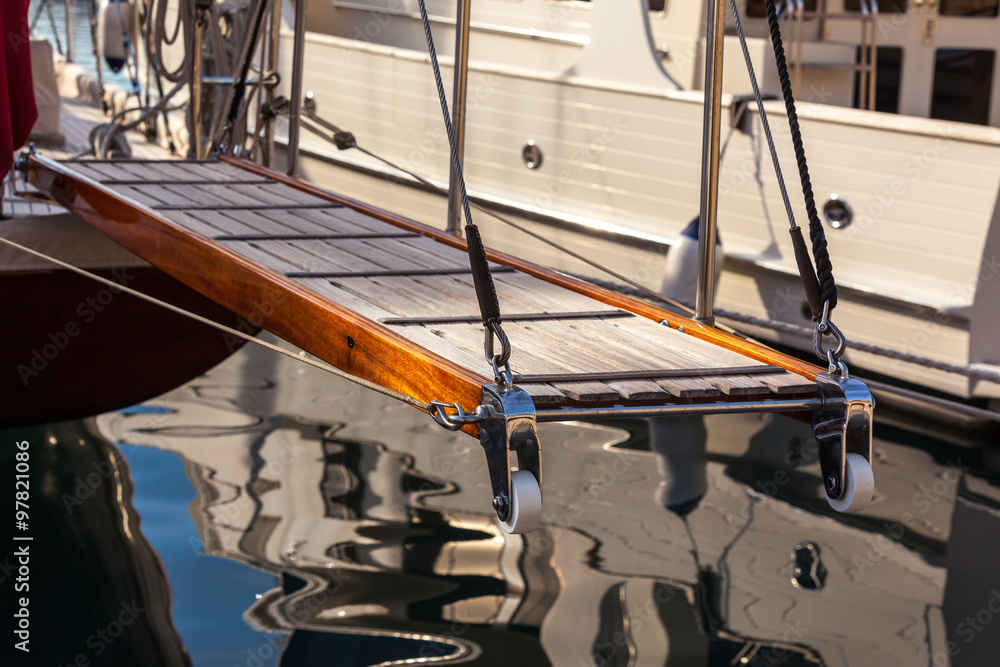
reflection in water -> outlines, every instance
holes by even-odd
[[[16,442],[30,442],[30,542],[5,541],[12,551],[27,546],[30,556],[29,587],[20,593],[29,598],[31,615],[30,654],[14,653],[17,659],[29,658],[28,665],[114,665],[173,666],[190,664],[186,649],[171,619],[171,591],[161,562],[139,530],[139,518],[132,506],[133,489],[128,467],[120,452],[103,438],[92,434],[82,421],[0,431],[5,453]],[[3,458],[2,472],[5,489],[14,476],[13,452]],[[4,590],[5,606],[13,605],[14,591]],[[4,653],[12,651],[10,637],[5,637]]]
[[[879,495],[866,516],[832,518],[823,498],[808,426],[778,417],[719,417],[682,425],[654,424],[652,446],[646,425],[544,424],[541,434],[545,455],[545,505],[540,529],[524,537],[504,534],[489,511],[490,494],[484,457],[476,439],[442,431],[421,413],[255,350],[244,351],[205,377],[162,398],[159,414],[115,413],[98,419],[101,431],[118,440],[174,451],[183,458],[197,497],[190,506],[205,552],[275,573],[281,585],[262,593],[244,618],[262,631],[287,634],[280,665],[323,664],[321,657],[339,656],[338,664],[377,664],[413,659],[482,664],[627,665],[865,665],[964,664],[946,651],[955,631],[945,625],[946,552],[959,478],[952,479],[923,513],[913,509],[911,489],[933,489],[949,468],[925,450],[879,440]],[[916,518],[885,538],[907,508]]]

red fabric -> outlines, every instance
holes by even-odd
[[[6,176],[11,166],[14,151],[25,143],[37,119],[37,112],[33,90],[30,54],[30,38],[28,26],[28,5],[31,0],[0,0],[0,36],[3,40],[3,46],[0,50],[0,179]]]

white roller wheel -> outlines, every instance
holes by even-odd
[[[523,534],[533,531],[537,526],[541,515],[542,503],[539,485],[530,471],[516,471],[511,474],[511,511],[508,521],[500,522],[505,532],[512,534]]]
[[[837,501],[826,496],[830,506],[836,511],[846,513],[857,513],[863,511],[871,502],[874,491],[874,478],[871,466],[861,454],[849,453],[846,460],[845,491],[844,496]]]

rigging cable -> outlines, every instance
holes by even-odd
[[[443,118],[449,142],[451,161],[456,174],[463,209],[466,220],[467,245],[476,293],[483,324],[486,329],[486,357],[493,365],[499,379],[500,375],[499,366],[506,366],[506,373],[510,374],[509,358],[511,349],[509,341],[502,328],[502,318],[497,293],[480,233],[473,220],[461,162],[441,75],[440,68],[424,0],[418,0],[419,8]],[[493,355],[493,336],[501,341],[502,353]]]
[[[435,409],[432,405],[410,396],[385,387],[337,368],[324,362],[309,358],[303,350],[297,354],[283,347],[264,341],[244,332],[229,327],[197,314],[168,303],[124,285],[2,237],[0,242],[60,266],[71,271],[148,302],[217,329],[223,332],[320,369],[391,398],[401,401],[429,413]]]

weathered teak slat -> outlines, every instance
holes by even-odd
[[[248,163],[224,162],[117,163],[90,161],[61,165],[33,157],[29,164],[29,180],[126,247],[224,305],[340,368],[426,400],[457,401],[469,410],[478,403],[479,389],[492,373],[483,355],[483,332],[463,241],[440,232],[337,196]],[[504,325],[513,345],[512,367],[523,378],[521,384],[539,406],[584,403],[670,402],[698,398],[735,399],[814,391],[815,367],[644,304],[497,253],[489,253],[502,310],[512,315]]]

